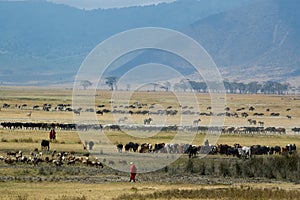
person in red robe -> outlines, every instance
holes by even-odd
[[[137,173],[137,169],[133,162],[130,162],[130,181],[128,182],[132,182],[131,181],[135,182],[135,178]]]

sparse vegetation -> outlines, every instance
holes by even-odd
[[[272,189],[267,189],[247,187],[246,188],[240,187],[242,188],[224,188],[204,189],[186,190],[175,189],[156,192],[149,194],[145,194],[141,193],[137,194],[136,193],[132,194],[127,194],[121,195],[115,199],[133,200],[156,199],[276,199],[280,200],[285,199],[298,199],[300,192],[298,191],[291,191],[283,190],[278,188]]]

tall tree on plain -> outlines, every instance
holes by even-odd
[[[117,81],[117,77],[113,76],[109,77],[106,77],[106,82],[105,82],[108,86],[112,91],[117,89],[117,84],[116,86]]]
[[[88,89],[86,88],[92,85],[92,82],[91,82],[87,80],[84,80],[80,82],[80,86],[82,86],[84,90]]]

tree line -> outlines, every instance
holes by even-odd
[[[226,93],[235,94],[278,94],[282,95],[283,94],[287,94],[292,88],[289,83],[281,83],[273,81],[268,81],[261,83],[255,81],[247,83],[239,82],[232,82],[224,80],[223,82]],[[193,91],[207,93],[214,89],[213,87],[213,83],[200,82],[194,81],[190,81],[186,82],[182,82],[182,81],[174,85],[174,89],[177,90],[187,91],[187,88]],[[213,88],[208,88],[207,84],[208,85]]]
[[[282,83],[274,81],[270,81],[262,82],[254,81],[247,83],[232,81],[224,80],[223,83],[219,83],[199,81],[195,81],[187,79],[183,79],[178,82],[173,84],[167,81],[160,83],[149,83],[148,86],[152,87],[151,91],[178,91],[187,92],[187,91],[203,93],[218,92],[225,92],[231,94],[278,94],[280,95],[287,94],[290,92],[300,92],[300,86],[297,88],[293,86],[286,82]],[[110,90],[117,90],[118,77],[111,76],[113,77],[106,77],[106,84]],[[89,81],[82,81],[81,84],[85,89],[93,84]],[[129,82],[126,86],[126,91],[131,89]],[[220,91],[220,86],[221,84],[225,85],[223,91]]]

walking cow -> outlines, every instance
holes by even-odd
[[[42,140],[41,145],[41,149],[43,149],[47,148],[48,152],[50,148],[50,142],[47,140]]]

